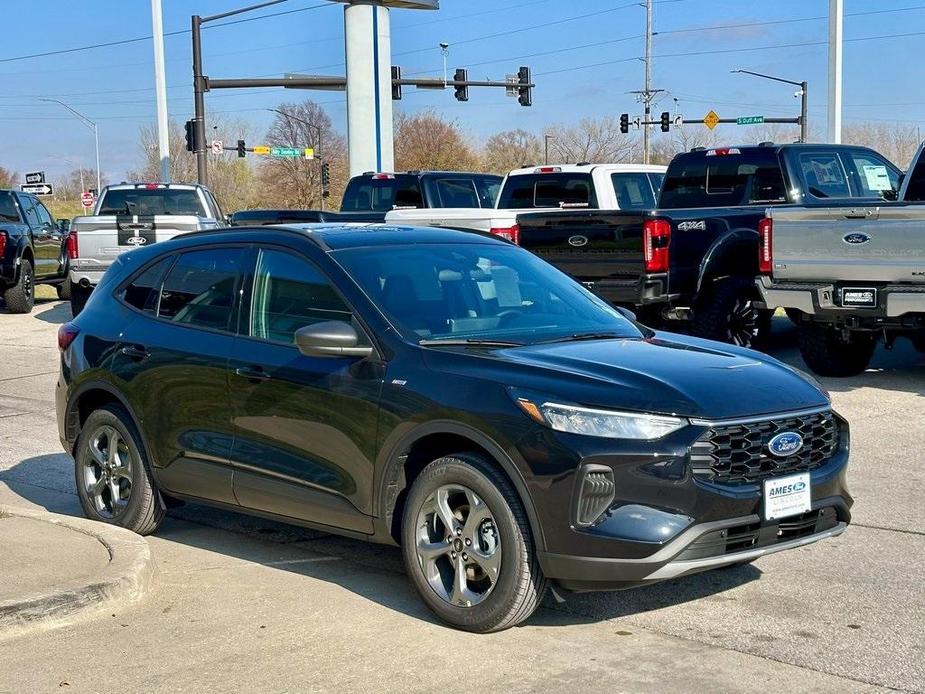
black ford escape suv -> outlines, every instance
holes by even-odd
[[[460,628],[483,632],[501,630],[529,617],[551,580],[566,591],[623,588],[737,563],[839,534],[849,522],[851,499],[845,485],[849,430],[819,386],[770,357],[728,345],[649,331],[534,255],[503,241],[464,232],[415,228],[318,226],[200,232],[120,255],[78,318],[60,328],[61,372],[56,398],[61,441],[74,457],[78,495],[87,516],[149,534],[156,529],[172,499],[195,500],[402,547],[408,575],[425,602],[439,617]]]

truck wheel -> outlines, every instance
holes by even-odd
[[[69,301],[71,296],[71,286],[69,281],[65,279],[65,281],[57,285],[56,288],[57,295],[59,299],[65,301]]]
[[[698,302],[694,315],[693,332],[697,336],[750,348],[757,348],[766,343],[770,330],[772,311],[756,307],[759,298],[756,288],[749,278],[729,277],[715,281]]]
[[[82,287],[78,284],[70,282],[70,301],[72,313],[72,317],[76,317],[83,309],[93,289]]]
[[[526,620],[538,606],[545,592],[546,582],[538,562],[526,513],[511,483],[493,466],[477,454],[459,453],[434,460],[420,474],[411,487],[404,509],[401,536],[406,572],[423,601],[439,618],[460,629],[480,633],[501,631]]]
[[[18,282],[4,291],[3,298],[10,313],[23,314],[31,312],[34,304],[34,276],[33,267],[30,261],[24,257],[21,263]]]
[[[851,333],[848,340],[843,339],[841,332],[833,328],[817,325],[801,325],[798,329],[798,339],[801,356],[809,368],[815,373],[822,376],[843,377],[855,376],[865,371],[872,358],[876,345],[876,337],[870,334],[857,332]]]

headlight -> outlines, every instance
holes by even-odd
[[[676,417],[595,409],[549,402],[538,404],[524,397],[517,397],[517,403],[527,414],[537,421],[555,430],[570,433],[607,438],[642,440],[653,440],[661,438],[687,425],[687,420]]]

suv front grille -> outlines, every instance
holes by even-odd
[[[837,425],[831,412],[825,412],[731,425],[714,425],[702,434],[692,447],[691,456],[692,471],[697,477],[719,483],[733,485],[753,483],[771,477],[813,470],[828,461],[837,449],[838,435]],[[786,457],[777,457],[768,452],[768,442],[776,435],[783,432],[798,432],[803,438],[803,445],[796,454]]]

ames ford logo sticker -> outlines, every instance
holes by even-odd
[[[799,433],[793,432],[784,432],[772,437],[768,443],[768,450],[774,455],[780,457],[787,457],[796,454],[803,447],[803,438]]]
[[[859,245],[867,243],[872,239],[868,234],[861,232],[852,232],[843,236],[843,242],[852,245]]]
[[[582,247],[586,245],[589,241],[587,237],[580,235],[575,235],[568,238],[568,243],[575,247]]]

